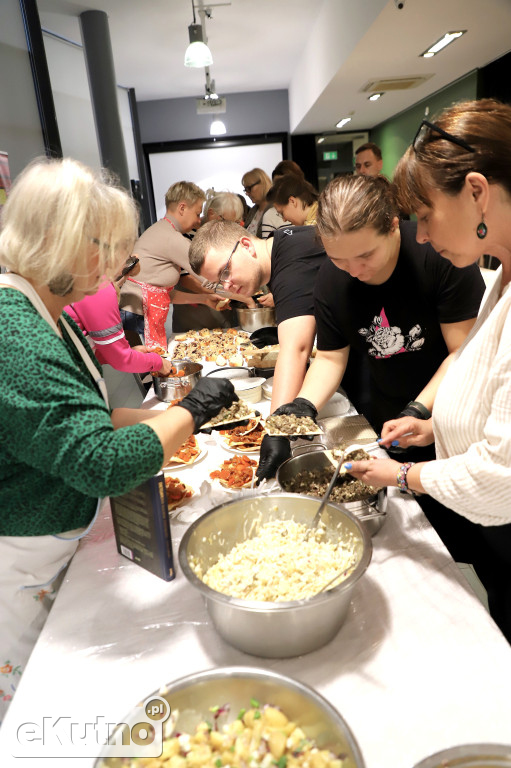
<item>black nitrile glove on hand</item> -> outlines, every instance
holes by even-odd
[[[295,415],[298,417],[310,417],[315,423],[318,412],[315,406],[308,400],[297,396],[292,402],[284,404],[274,411],[274,415]],[[312,441],[314,438],[313,434],[309,436],[303,435],[298,436],[290,436],[289,440],[297,440],[299,437],[304,440]]]
[[[277,408],[274,412],[275,415],[295,415],[299,417],[310,417],[314,422],[317,419],[318,412],[314,405],[308,400],[297,396],[292,402],[284,404]]]
[[[259,482],[264,479],[269,479],[275,476],[277,470],[281,464],[291,456],[290,443],[288,437],[265,435],[261,444],[259,464],[256,473]]]
[[[198,432],[201,426],[214,416],[218,414],[222,407],[228,407],[235,401],[239,399],[235,393],[233,385],[230,380],[222,378],[212,378],[206,377],[199,380],[197,384],[185,398],[179,402],[179,406],[188,410],[192,415],[194,422],[194,432]]]

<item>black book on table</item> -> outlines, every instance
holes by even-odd
[[[115,536],[119,553],[162,579],[169,581],[175,578],[169,518],[164,476],[161,472],[122,496],[114,497],[110,499]]]

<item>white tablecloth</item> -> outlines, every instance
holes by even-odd
[[[313,653],[294,659],[270,660],[249,656],[227,645],[215,632],[200,595],[191,588],[179,569],[176,580],[166,583],[117,554],[108,505],[92,531],[81,544],[23,676],[0,733],[0,767],[34,768],[33,758],[14,758],[22,723],[52,724],[60,717],[83,725],[104,716],[106,722],[118,723],[129,709],[163,684],[198,670],[226,665],[239,664],[275,669],[313,686],[339,710],[348,723],[361,748],[367,768],[409,768],[425,756],[449,746],[472,742],[511,742],[511,649],[455,565],[413,498],[390,489],[387,522],[373,540],[373,560],[357,586],[347,620],[332,643]],[[180,476],[195,484],[228,454],[206,437],[207,456],[197,465],[179,470]],[[207,498],[197,496],[172,523],[173,547],[176,566],[178,545],[189,520],[211,505]],[[38,765],[91,768],[95,759],[70,756],[59,762],[34,747]]]

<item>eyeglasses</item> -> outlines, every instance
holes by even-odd
[[[121,279],[129,273],[139,262],[139,258],[135,256],[128,258],[124,267],[119,275],[115,279],[116,282]]]
[[[260,181],[257,181],[253,183],[244,187],[244,192],[248,194],[249,194],[253,187],[260,183]]]
[[[463,148],[464,149],[471,152],[476,152],[475,148],[474,148],[462,139],[459,138],[447,132],[435,124],[423,119],[420,125],[413,140],[412,145],[415,152],[417,152],[417,143],[424,139],[426,135],[426,129],[429,129],[438,133],[440,137]]]
[[[231,252],[229,257],[225,265],[219,273],[218,280],[215,284],[213,288],[214,292],[229,279],[231,272],[231,261],[234,254],[240,242],[239,239],[235,245]]]

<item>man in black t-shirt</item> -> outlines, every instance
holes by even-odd
[[[201,227],[193,239],[189,254],[190,263],[194,271],[209,280],[205,287],[216,289],[222,285],[232,294],[254,295],[263,285],[268,285],[273,295],[280,347],[272,391],[272,410],[296,396],[302,383],[312,348],[316,330],[313,293],[316,276],[326,257],[322,244],[317,238],[313,227],[290,227],[277,230],[273,237],[263,240],[247,232],[243,227],[231,222],[215,221]]]

